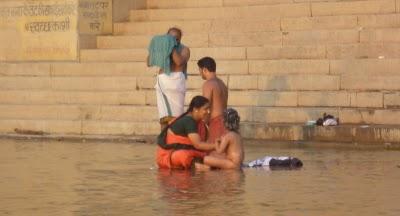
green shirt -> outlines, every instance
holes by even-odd
[[[190,116],[187,115],[179,119],[170,126],[170,128],[174,134],[186,137],[188,136],[188,134],[194,133],[198,133],[196,121]]]

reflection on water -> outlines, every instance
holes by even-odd
[[[197,172],[158,170],[154,164],[155,145],[142,144],[96,143],[80,143],[0,140],[0,215],[160,215],[341,215],[400,215],[400,189],[398,185],[400,181],[400,152],[380,150],[357,150],[334,148],[276,147],[256,145],[245,146],[247,161],[266,155],[277,156],[296,156],[304,161],[304,168],[296,170],[245,169],[241,171],[221,171]]]

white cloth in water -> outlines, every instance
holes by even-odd
[[[286,160],[291,158],[289,157],[282,157],[284,156],[276,157],[267,156],[250,162],[246,165],[249,167],[254,167],[265,166],[269,166],[269,164],[272,159],[281,160]]]
[[[176,117],[180,115],[184,112],[184,102],[186,90],[186,82],[185,75],[181,72],[172,72],[168,75],[164,73],[157,76],[157,81],[155,86],[157,99],[157,105],[160,119],[167,116],[172,116]]]

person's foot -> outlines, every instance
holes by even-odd
[[[210,167],[204,164],[199,163],[195,163],[194,166],[196,171],[206,171],[210,170]]]

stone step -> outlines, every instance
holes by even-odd
[[[258,123],[266,123],[270,124],[281,123],[296,123],[303,124],[309,120],[316,120],[322,117],[323,113],[327,113],[339,118],[341,124],[374,124],[397,125],[400,120],[400,109],[378,109],[364,108],[366,109],[358,108],[329,108],[313,107],[307,108],[301,107],[297,108],[287,107],[279,108],[281,107],[237,107],[240,114],[246,121]]]
[[[86,76],[137,76],[151,74],[153,76],[152,69],[148,69],[144,62],[122,62],[106,63],[102,62],[90,63],[66,63],[57,62],[53,63],[0,63],[0,77],[14,76],[31,77],[63,77]]]
[[[133,77],[0,77],[0,90],[42,90],[65,91],[136,91],[137,88],[136,85],[137,78],[132,76]]]
[[[158,121],[157,107],[153,106],[130,106],[126,105],[122,106],[102,105],[101,106],[91,105],[31,105],[0,105],[0,119],[5,120],[11,120],[15,119],[22,120],[31,120],[35,119],[40,120],[85,120],[108,121],[124,121],[143,122]]]
[[[252,139],[258,139],[274,141],[300,141],[346,143],[385,143],[384,148],[395,147],[394,143],[400,143],[400,127],[393,125],[343,125],[331,127],[312,127],[301,124],[267,124],[247,122],[241,122],[241,134],[243,138]],[[96,138],[104,139],[104,136],[118,140],[125,140],[132,136],[155,136],[159,134],[159,125],[155,122],[115,122],[93,121],[85,121],[31,120],[0,120],[0,132],[1,136],[40,138],[67,138],[73,136],[77,136],[85,139]],[[33,135],[26,132],[36,132],[44,135]],[[304,142],[300,145],[307,145]],[[16,128],[19,134],[15,132]],[[27,134],[23,134],[24,130]]]
[[[173,1],[169,0],[147,0],[147,8],[152,9],[161,9],[184,8],[194,8],[219,7],[242,6],[262,5],[277,4],[282,4],[293,3],[293,0],[177,0]],[[332,0],[324,0],[327,1],[334,1]]]
[[[340,90],[340,76],[334,75],[308,74],[295,75],[289,74],[291,75],[243,75],[229,76],[228,87],[233,90],[254,90],[277,91],[298,91],[302,90],[317,91],[331,91]]]
[[[140,123],[153,122],[158,123],[157,107],[153,106],[88,106],[66,105],[0,105],[0,120],[29,120],[46,121],[50,120],[67,121],[80,121],[115,122],[133,122]],[[280,124],[284,123],[291,124],[304,124],[310,120],[316,120],[322,117],[325,112],[339,118],[341,124],[373,124],[398,125],[400,118],[400,109],[359,108],[323,107],[263,107],[235,106],[239,113],[242,122],[248,122],[268,124]]]
[[[384,29],[376,29],[372,30],[372,29],[365,30],[360,32],[360,42],[366,42],[364,43],[375,42],[392,43],[396,43],[400,42],[400,28],[388,28]]]
[[[12,91],[2,90],[0,97],[0,104],[17,105],[89,105],[146,105],[146,91],[115,91],[117,92],[109,91],[105,92],[89,91],[46,91],[38,90],[40,91],[24,90],[10,90]]]
[[[219,60],[234,60],[257,59],[329,59],[366,58],[400,58],[400,43],[353,43],[351,44],[307,45],[279,45],[275,46],[271,45],[267,45],[262,47],[221,47],[191,48],[191,60],[196,61],[205,56],[211,56],[218,61]],[[131,48],[122,48],[117,45],[113,47],[113,43],[109,43],[104,47],[100,47],[100,49],[90,50],[80,50],[85,52],[85,57],[80,56],[87,61],[90,56],[90,61],[111,61],[115,62],[134,61],[143,61],[147,56],[147,50],[143,48],[129,49]],[[122,58],[118,55],[124,55]],[[112,49],[107,51],[104,49]]]
[[[294,59],[262,60],[257,59],[251,60],[217,60],[217,73],[220,75],[247,75],[251,74],[255,75],[259,74],[264,75],[303,74],[324,74],[341,75],[396,76],[400,67],[400,59],[388,59],[382,56],[384,58],[376,59]],[[6,63],[0,64],[0,79],[3,84],[3,89],[8,85],[12,86],[15,79],[19,79],[33,82],[26,82],[27,87],[31,84],[37,86],[39,82],[48,87],[51,78],[64,79],[77,79],[80,77],[87,79],[94,78],[99,80],[103,78],[112,79],[124,79],[124,77],[153,77],[156,73],[156,68],[148,68],[144,62],[129,62],[123,63],[119,62],[109,63],[98,62],[94,63]],[[190,75],[198,76],[197,60],[189,61],[188,67],[188,71]],[[247,56],[257,57],[256,50],[253,54],[247,53]],[[37,84],[33,81],[38,80]],[[10,82],[10,84],[5,83]]]
[[[233,5],[230,7],[221,7],[221,5],[208,5],[208,7],[185,7],[181,8],[175,5],[171,8],[163,9],[132,10],[130,14],[130,21],[137,21],[162,20],[190,20],[213,19],[249,19],[247,18],[257,19],[269,17],[286,17],[313,16],[351,15],[360,14],[381,14],[396,13],[396,0],[368,0],[366,1],[352,1],[338,2],[334,1],[326,2],[296,3],[276,2],[279,3],[285,3],[283,4],[242,6],[247,3],[243,0],[241,5]],[[207,11],[207,16],[204,16],[204,11]],[[185,4],[191,3],[186,1],[185,1]],[[175,2],[171,2],[173,5]]]
[[[145,48],[147,49],[150,43],[152,36],[150,35],[133,35],[129,36],[97,36],[97,48],[120,48],[124,49],[135,48]],[[199,34],[189,35],[185,35],[182,39],[182,43],[186,44],[192,48],[195,47],[201,48],[209,46],[208,34],[200,33]]]
[[[274,141],[297,141],[326,142],[343,143],[350,142],[358,144],[361,143],[380,143],[383,148],[389,148],[396,145],[389,144],[392,143],[400,143],[400,127],[393,125],[346,125],[322,127],[313,126],[305,126],[301,124],[265,124],[245,122],[241,124],[241,135],[246,138],[267,140]],[[306,146],[308,144],[302,143],[300,144]],[[384,143],[387,146],[383,146]]]
[[[146,49],[81,49],[80,52],[80,62],[143,62],[146,58],[148,53]]]
[[[226,33],[249,32],[281,31],[281,22],[279,18],[272,18],[268,19],[245,19],[235,20],[229,19],[207,20],[201,20],[169,21],[136,22],[114,23],[114,35],[149,35],[164,34],[170,27],[175,26],[181,28],[184,35],[196,34],[202,32],[206,32],[210,34],[217,33]]]
[[[267,5],[256,6],[240,7],[219,7],[203,8],[159,9],[137,10],[132,10],[130,13],[130,21],[148,21],[171,20],[192,20],[215,19],[262,19],[276,17],[288,17],[311,16],[310,4],[306,3],[298,3],[296,4],[289,4]],[[204,11],[207,11],[207,16],[204,15]]]
[[[16,130],[21,131],[26,131],[42,133],[72,135],[155,135],[159,133],[160,127],[158,121],[144,122],[138,122],[120,121],[116,122],[108,121],[76,120],[78,121],[66,120],[36,120],[0,120],[0,132],[9,134],[16,133]]]
[[[309,2],[313,3],[322,2],[322,3],[331,2],[337,7],[338,0],[177,0],[173,1],[169,0],[147,0],[147,9],[163,9],[186,8],[196,8],[219,7],[245,6],[263,5],[286,4],[294,3]],[[366,5],[364,4],[353,4],[357,6],[362,5]],[[352,0],[347,0],[347,2],[351,2]],[[353,1],[361,1],[359,0],[353,0]],[[350,6],[348,3],[346,6]]]
[[[231,90],[229,93],[229,99],[228,104],[231,106],[242,106],[297,107],[350,107],[373,108],[393,108],[400,107],[400,92],[350,91],[262,91],[258,90],[246,91],[237,91]],[[154,84],[148,88],[133,92],[129,91],[114,92],[66,91],[1,91],[0,100],[0,104],[7,105],[84,105],[102,106],[111,105],[118,106],[147,105],[156,106],[156,101],[155,92],[153,88]],[[193,97],[201,94],[200,88],[186,92],[185,104],[188,105]]]
[[[185,35],[181,42],[190,47],[199,47],[203,48],[208,47],[241,47],[264,46],[273,45],[277,46],[288,45],[310,45],[341,44],[360,43],[360,30],[350,29],[344,30],[323,30],[301,31],[297,31],[283,32],[279,31],[267,32],[259,32],[215,33],[207,35],[203,34],[195,35]],[[100,48],[147,48],[152,37],[151,35],[147,36],[140,35],[138,36],[99,36],[97,39],[97,46]],[[376,30],[367,30],[371,32]],[[198,39],[201,41],[193,41]]]
[[[334,60],[330,60],[330,74],[339,74],[349,76],[363,76],[367,77],[371,76],[376,77],[381,77],[385,79],[384,77],[389,76],[394,76],[394,77],[399,75],[400,61],[399,59],[388,59],[382,58],[384,59],[352,59]]]
[[[381,91],[385,90],[392,91],[399,90],[400,88],[399,81],[400,83],[400,77],[399,75],[393,76],[376,76],[356,75],[345,75],[341,77],[341,89],[346,90],[359,90],[361,91],[365,90],[370,91],[376,90],[377,91]]]
[[[310,44],[308,45],[315,44],[343,44],[360,43],[360,30],[347,29],[349,30],[323,30],[301,31],[297,31],[283,32],[282,37],[282,45],[301,45]],[[373,31],[375,30],[370,30]]]
[[[175,26],[183,30],[184,35],[195,34],[201,32],[208,32],[209,34],[218,33],[258,32],[274,31],[323,30],[353,29],[374,28],[396,28],[400,27],[400,14],[396,13],[392,14],[370,15],[344,15],[324,16],[281,18],[244,19],[235,20],[229,19],[221,19],[213,20],[205,19],[201,20],[167,21],[155,21],[133,22],[114,23],[114,35],[149,35],[164,34],[170,27]]]
[[[137,48],[139,49],[99,49],[81,50],[81,61],[84,62],[145,62],[148,55],[147,49],[141,48],[143,49]],[[246,47],[222,47],[220,48],[190,48],[190,60],[195,61],[199,60],[205,56],[211,56],[217,60],[246,60]]]
[[[396,0],[369,0],[367,1],[349,1],[327,2],[319,2],[311,3],[311,10],[313,16],[325,16],[338,15],[361,14],[375,14],[396,13]]]

